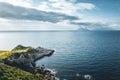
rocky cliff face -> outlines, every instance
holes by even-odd
[[[15,54],[11,56],[14,58],[18,58],[17,59],[19,58],[23,58],[30,59],[34,61],[36,61],[36,60],[45,56],[49,56],[53,54],[54,52],[54,50],[42,48],[42,47],[33,48],[29,46],[30,47],[21,46],[23,45],[19,45],[13,49],[12,48],[12,52],[16,53]]]
[[[45,56],[49,56],[53,54],[54,52],[54,50],[42,48],[42,47],[33,48],[29,46],[30,47],[21,46],[23,45],[19,45],[17,46],[13,49],[11,51],[12,54],[8,57],[4,59],[4,63],[9,65],[18,67],[22,69],[30,72],[32,73],[35,71],[32,71],[35,66],[35,61]]]

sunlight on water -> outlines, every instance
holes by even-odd
[[[65,79],[66,80],[79,80],[80,78],[84,78],[85,75],[88,74],[93,78],[95,78],[91,80],[119,80],[120,76],[120,53],[120,32],[108,32],[96,32],[92,31],[94,32],[6,32],[0,33],[0,49],[8,49],[10,50],[16,46],[16,45],[21,44],[27,46],[31,46],[35,47],[39,46],[47,48],[53,49],[56,51],[55,52],[51,57],[47,57],[36,62],[38,66],[44,64],[46,65],[46,67],[57,70],[58,74],[56,75],[59,76],[61,80]]]

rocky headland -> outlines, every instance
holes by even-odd
[[[40,47],[34,48],[29,46],[27,47],[20,45],[17,46],[10,51],[0,51],[0,64],[7,66],[8,65],[12,67],[16,67],[24,71],[26,71],[32,74],[36,74],[38,73],[42,75],[43,76],[43,80],[44,80],[44,78],[49,71],[50,74],[50,71],[46,70],[41,70],[41,69],[36,67],[35,61],[36,61],[46,56],[49,56],[53,54],[54,52],[54,50],[44,48]],[[4,71],[2,67],[0,67],[0,71],[3,72],[4,75]],[[28,80],[33,80],[31,79],[25,79]],[[46,80],[48,80],[47,77]],[[22,80],[24,79],[19,79]],[[7,80],[9,80],[8,78]]]

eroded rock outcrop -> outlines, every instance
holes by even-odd
[[[11,52],[12,54],[8,57],[4,59],[4,63],[9,65],[18,67],[24,70],[28,71],[32,73],[34,73],[35,61],[45,56],[49,56],[53,54],[54,52],[54,50],[42,48],[42,47],[33,48],[29,46],[30,47],[21,46],[23,45],[18,45],[18,46],[11,50]]]

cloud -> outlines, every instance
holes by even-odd
[[[21,31],[22,30],[23,31],[36,30],[40,31],[38,30],[78,30],[79,28],[77,25],[69,24],[69,21],[67,20],[60,22],[56,23],[46,22],[40,21],[36,21],[22,20],[14,20],[0,19],[0,23],[1,21],[0,25],[1,25],[0,31],[10,31],[11,29],[11,31],[15,30],[19,31],[17,30]]]
[[[85,30],[120,30],[120,28],[119,24],[114,23],[109,23],[101,21],[98,21],[98,18],[92,18],[95,16],[89,16],[85,15],[83,11],[87,11],[95,9],[96,7],[94,4],[90,3],[86,3],[76,2],[76,0],[0,0],[0,26],[4,26],[5,27],[1,27],[0,30],[78,30],[76,29]]]
[[[0,26],[1,26],[0,31],[11,30],[20,30],[24,31],[23,30],[27,31],[28,29],[28,31],[31,30],[120,30],[120,26],[119,26],[120,24],[114,24],[99,22],[95,21],[97,22],[91,21],[87,21],[87,22],[82,20],[78,22],[79,21],[72,21],[72,22],[68,20],[66,20],[59,22],[55,23],[47,22],[39,21],[23,20],[12,20],[4,19],[0,18],[0,23],[1,21]]]
[[[78,12],[79,11],[87,10],[91,10],[95,8],[95,5],[91,3],[83,3],[77,2],[77,4],[75,0],[47,0],[49,1],[44,1],[40,2],[40,3],[37,8],[37,9],[45,11],[49,11],[63,13],[69,15],[73,15],[80,16]]]
[[[34,26],[36,26],[35,28],[36,30],[45,29],[57,29],[59,30],[64,29],[71,30],[71,29],[75,30],[79,28],[78,25],[73,24],[69,23],[74,20],[78,20],[79,18],[82,14],[78,13],[79,10],[83,11],[84,10],[91,10],[95,8],[95,5],[91,3],[79,3],[81,2],[76,3],[76,0],[42,0],[35,2],[35,0],[0,0],[0,17],[3,18],[11,20],[12,21],[7,21],[7,25],[4,25],[8,27],[10,25],[14,26],[14,28],[19,29],[23,29],[23,26],[26,29],[34,29],[33,25]],[[55,27],[50,27],[50,25],[53,26],[57,26]],[[10,27],[10,29],[13,29],[13,27]],[[70,26],[66,28],[65,26]],[[3,25],[2,23],[1,25]],[[21,25],[18,25],[19,24]],[[76,28],[73,28],[74,27]]]
[[[16,6],[20,6],[30,8],[32,7],[33,0],[0,0],[0,2],[4,2],[9,3]]]
[[[54,22],[52,23],[59,22],[65,20],[74,20],[78,19],[78,18],[74,16],[70,16],[63,14],[53,12],[49,12],[41,11],[34,9],[22,7],[14,6],[10,4],[6,3],[0,2],[0,17],[3,18],[11,19],[26,20],[32,20],[43,21]]]
[[[81,15],[77,12],[80,11],[87,10],[91,10],[95,8],[95,5],[91,3],[84,3],[76,2],[76,0],[0,0],[2,2],[6,2],[14,5],[19,6],[30,8],[32,8],[44,11],[51,12],[56,12],[65,14],[69,15],[73,15],[73,14],[77,16],[79,16]]]
[[[71,22],[71,24],[77,25],[81,28],[80,29],[93,30],[120,30],[120,26],[118,24],[108,23],[102,22],[98,22],[94,21],[96,22],[90,22],[92,21],[88,22],[80,21],[82,22]]]

